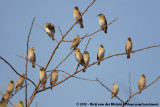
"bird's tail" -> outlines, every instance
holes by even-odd
[[[52,90],[52,86],[50,89]]]
[[[107,33],[107,30],[104,30],[104,33]]]
[[[131,58],[130,57],[130,53],[127,53],[127,59]]]
[[[139,94],[141,94],[141,90],[138,91],[140,91]]]
[[[45,89],[46,88],[44,83],[43,85],[43,89]]]
[[[51,37],[53,41],[55,40],[54,35]]]
[[[100,61],[98,61],[97,65],[100,65]]]
[[[83,24],[80,24],[80,28],[84,28]]]
[[[35,68],[35,66],[32,62],[32,68]]]

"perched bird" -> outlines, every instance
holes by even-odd
[[[73,41],[71,45],[70,51],[72,48],[78,47],[77,46],[79,45],[80,41],[80,36],[78,34]]]
[[[0,107],[7,107],[7,102],[3,97],[2,100],[0,102]]]
[[[6,91],[1,100],[2,102],[4,100],[8,103],[9,98],[10,94],[6,93],[8,92]]]
[[[24,82],[24,78],[22,77],[21,76],[25,76],[24,72],[23,75],[22,73],[18,80],[17,81],[15,90],[17,93],[17,89],[22,86]]]
[[[100,46],[97,52],[97,61],[98,61],[97,65],[100,65],[100,61],[99,61],[101,58],[102,60],[105,54],[105,50],[103,46],[104,45],[100,45]]]
[[[13,93],[14,89],[14,82],[15,81],[11,80],[9,85],[7,89],[7,93],[10,95]]]
[[[51,23],[47,23],[45,24],[46,32],[52,39],[52,40],[56,40],[54,38],[55,30],[55,26]]]
[[[132,42],[130,37],[128,37],[127,40],[125,47],[125,48],[127,55],[127,59],[131,58],[130,57],[130,53],[132,50]]]
[[[112,97],[111,98],[115,97],[118,93],[119,92],[119,88],[117,84],[113,83],[113,86],[111,94]]]
[[[32,67],[35,68],[36,56],[34,50],[36,49],[33,47],[31,47],[28,53],[28,57],[30,62],[32,63]]]
[[[80,64],[85,68],[85,63],[83,57],[83,55],[81,53],[79,48],[75,48],[75,55],[76,59],[78,62]],[[85,70],[84,68],[83,72],[85,72]]]
[[[83,55],[85,66],[87,66],[89,64],[90,58],[88,51],[85,51],[84,53],[84,57]]]
[[[100,14],[98,16],[99,17],[99,24],[101,28],[103,28],[104,31],[104,33],[107,33],[107,26],[106,26],[107,25],[107,21],[105,17],[104,14]],[[104,26],[105,26],[105,27]],[[103,27],[104,27],[104,28]]]
[[[50,85],[52,85],[56,84],[56,83],[58,79],[58,71],[56,69],[52,74],[50,80]],[[52,91],[52,86],[51,89]]]
[[[40,82],[43,83],[43,82],[47,77],[45,70],[42,66],[40,69],[39,76]],[[47,88],[45,86],[47,79],[43,85],[43,89]]]
[[[19,101],[18,106],[16,107],[24,107],[23,101]]]
[[[140,79],[138,83],[138,88],[140,92],[139,94],[140,94],[142,89],[146,86],[146,79],[144,74],[142,74]]]
[[[82,21],[81,12],[79,10],[77,6],[75,6],[73,11],[73,16],[75,18],[76,22],[80,18],[80,20],[78,22],[80,24],[80,28],[84,28],[84,26],[83,26],[83,20]],[[81,17],[81,18],[80,17]]]

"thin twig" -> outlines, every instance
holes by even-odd
[[[91,39],[91,37],[88,41],[84,50],[84,54],[88,46]]]
[[[21,58],[26,59],[25,57],[19,55],[15,55]],[[43,67],[40,65],[35,63],[35,65],[40,66],[38,67]],[[29,62],[31,63],[30,60]],[[28,61],[28,58],[27,59]]]
[[[58,27],[62,37],[63,39],[63,34],[59,26]]]
[[[137,94],[138,94],[147,88],[154,83],[160,79],[160,75],[159,77],[149,84],[141,90],[139,90],[139,91],[135,93],[130,96],[129,97],[125,103],[124,103],[122,107],[123,107],[129,102],[131,98]]]
[[[96,78],[99,83],[109,91],[114,94],[111,90],[100,81],[99,82],[98,78]],[[125,102],[116,95],[114,96],[119,99],[123,104]]]
[[[0,57],[5,63],[9,65],[14,72],[18,75],[24,78],[26,77],[24,76],[23,76],[17,72],[9,62],[0,56]],[[28,80],[35,86],[37,85],[30,79],[28,77],[27,80]]]
[[[31,33],[34,21],[35,21],[35,17],[34,17],[32,22],[28,36],[27,43],[26,56],[26,65],[25,78],[25,103],[26,107],[27,107],[27,71],[28,59],[27,61],[28,54],[28,50],[29,40]]]

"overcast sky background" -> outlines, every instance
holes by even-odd
[[[0,11],[1,15],[0,20],[0,55],[6,59],[19,73],[25,73],[25,60],[16,56],[16,54],[26,57],[26,42],[33,17],[36,17],[29,43],[29,47],[35,46],[36,60],[36,63],[40,65],[45,66],[56,44],[55,40],[54,43],[45,32],[39,27],[35,25],[36,23],[45,28],[45,23],[49,22],[54,24],[56,29],[55,38],[60,40],[61,36],[58,27],[59,25],[63,33],[65,33],[75,21],[73,17],[73,12],[74,6],[78,6],[82,13],[93,0],[48,0],[42,1],[34,0],[22,1],[20,0],[12,1],[0,0]],[[96,61],[96,55],[100,44],[103,44],[106,51],[105,57],[113,54],[125,52],[125,45],[127,37],[131,37],[133,44],[133,50],[135,50],[146,47],[160,44],[160,32],[159,28],[160,22],[160,11],[159,0],[117,0],[97,0],[83,16],[84,29],[81,29],[77,23],[64,39],[66,40],[73,40],[76,35],[84,36],[87,32],[89,34],[99,29],[100,29],[97,15],[101,13],[105,15],[108,23],[117,18],[120,18],[109,26],[107,35],[102,30],[94,35],[93,35],[87,50],[90,54],[90,63]],[[113,57],[102,62],[100,66],[95,65],[87,69],[85,73],[79,73],[75,76],[91,79],[96,79],[96,77],[111,89],[114,82],[119,85],[119,92],[118,96],[125,101],[129,96],[129,72],[131,72],[132,93],[137,92],[138,90],[138,82],[142,74],[145,74],[148,84],[157,78],[159,75],[160,48],[151,48],[153,49],[146,50],[131,54],[131,58],[127,60],[126,55]],[[92,103],[121,102],[116,98],[111,99],[111,93],[99,84],[96,82],[80,80],[75,78],[71,78],[63,83],[53,88],[53,90],[48,90],[41,93],[37,94],[30,107],[35,107],[37,101],[39,107],[75,107],[77,103],[87,103],[94,102]],[[160,98],[159,94],[160,84],[159,86],[160,81],[158,81],[141,93],[131,99],[129,103],[158,103]],[[0,78],[0,90],[4,92],[8,86],[10,80],[14,80],[16,82],[19,77],[6,63],[0,62],[1,73]],[[64,43],[64,41],[57,50],[47,70],[54,69],[58,64],[70,51],[71,42]],[[71,74],[75,72],[77,62],[73,53],[58,69],[62,69]],[[33,69],[30,62],[28,65],[28,77],[37,83],[39,80],[39,66]],[[24,94],[26,89],[23,89],[10,100],[14,104],[20,100],[25,101]],[[89,38],[85,38],[78,47],[83,51]],[[29,82],[28,91],[28,98],[30,97],[35,87]],[[58,81],[64,79],[63,75],[68,76],[63,73],[59,73]],[[48,79],[46,86],[49,87],[49,81]]]

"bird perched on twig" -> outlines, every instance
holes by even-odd
[[[18,80],[17,81],[16,85],[15,92],[17,92],[17,89],[22,86],[24,82],[24,78],[22,77],[21,76],[25,76],[24,72],[23,75],[22,73]]]
[[[85,67],[86,66],[88,66],[90,59],[89,53],[90,52],[86,51],[84,53],[83,59],[84,58]]]
[[[31,47],[28,53],[28,56],[29,60],[32,64],[32,68],[35,68],[36,56],[34,51],[35,49],[35,47]]]
[[[8,103],[3,97],[0,102],[0,107],[7,107],[7,103]]]
[[[125,48],[127,55],[127,59],[131,58],[130,57],[130,53],[132,50],[132,41],[130,37],[128,37],[127,40],[125,47]]]
[[[56,70],[54,70],[51,76],[50,81],[50,85],[52,85],[56,84],[56,83],[58,79],[58,71]],[[51,89],[52,91],[52,86]]]
[[[107,21],[105,17],[104,14],[100,14],[98,16],[99,17],[99,24],[101,28],[103,28],[104,31],[104,33],[107,33],[107,29],[108,27],[106,26],[107,25]],[[105,26],[105,27],[104,26]],[[103,27],[104,27],[104,28]]]
[[[9,98],[10,94],[6,93],[8,92],[6,91],[1,100],[2,101],[6,101],[8,103]]]
[[[81,12],[79,10],[77,6],[75,6],[73,11],[73,16],[75,18],[76,22],[80,18],[80,20],[78,22],[80,24],[80,28],[84,28],[84,26],[83,26],[83,20],[82,21]],[[80,17],[81,17],[81,18]]]
[[[104,45],[100,45],[100,46],[97,52],[97,61],[98,61],[97,65],[100,65],[100,61],[99,60],[103,59],[105,54],[105,50],[103,46]]]
[[[76,59],[80,65],[81,64],[85,69],[85,63],[83,57],[82,53],[81,53],[79,48],[75,48],[75,55]],[[83,72],[85,72],[85,70],[84,68]]]
[[[142,74],[140,79],[138,83],[138,88],[140,92],[138,93],[140,94],[142,89],[146,86],[146,79],[144,74]]]
[[[19,101],[18,106],[16,107],[24,107],[23,101]]]
[[[118,93],[119,92],[119,88],[117,84],[113,83],[113,86],[111,94],[112,97],[111,98],[115,97]]]
[[[47,78],[47,75],[46,75],[45,69],[42,67],[40,68],[39,77],[41,83],[43,83],[43,89],[47,88],[45,87],[45,84],[46,84],[47,80],[44,82],[45,79]],[[44,82],[44,83],[43,82]]]
[[[78,34],[73,41],[71,45],[70,51],[72,48],[78,47],[77,46],[79,45],[80,41],[80,36]]]
[[[52,40],[56,40],[54,38],[55,30],[55,26],[51,23],[47,23],[45,24],[46,32],[52,39]]]

